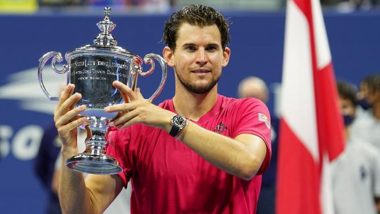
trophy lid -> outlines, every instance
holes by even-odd
[[[103,47],[113,47],[117,45],[117,42],[113,37],[111,33],[114,29],[116,26],[110,19],[109,17],[111,13],[111,8],[109,7],[105,7],[104,12],[104,19],[101,21],[97,23],[97,25],[101,32],[94,41],[94,43],[96,46]]]
[[[117,47],[117,42],[112,35],[111,32],[115,29],[116,25],[110,20],[111,8],[109,7],[105,7],[104,10],[104,16],[103,20],[99,21],[97,24],[98,27],[101,32],[98,35],[93,41],[93,45],[86,45],[82,47],[76,49],[73,54],[75,55],[80,53],[81,52],[95,52],[99,51],[103,52],[107,52],[109,51],[116,54],[127,55],[133,55],[132,53],[125,49],[118,46]]]

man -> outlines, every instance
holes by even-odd
[[[359,139],[372,144],[380,150],[380,89],[380,74],[372,74],[364,79],[361,85],[362,89],[362,97],[368,102],[369,108],[366,110],[361,112],[358,117],[355,121],[352,126],[352,138]]]
[[[333,164],[332,179],[332,183],[334,199],[335,214],[354,214],[358,213],[375,214],[380,212],[380,152],[371,144],[362,140],[354,139],[350,138],[351,125],[355,120],[358,102],[356,96],[356,92],[353,86],[344,82],[338,83],[339,102],[344,121],[347,141],[346,149]]]
[[[238,90],[238,94],[240,98],[253,97],[258,99],[265,103],[267,102],[269,97],[268,88],[266,84],[262,79],[255,76],[250,76],[245,78],[239,83]]]
[[[359,108],[359,112],[357,113],[361,113],[362,110],[368,110],[370,107],[370,105],[367,100],[368,95],[369,91],[369,84],[370,86],[373,79],[371,75],[370,75],[368,76],[367,76],[360,81],[359,90],[357,94]]]
[[[59,153],[61,144],[58,135],[57,131],[53,124],[49,124],[49,126],[44,129],[43,135],[41,139],[40,145],[34,164],[34,171],[37,177],[41,182],[41,183],[48,194],[47,206],[45,212],[47,214],[56,214],[61,213],[61,210],[59,204],[57,189],[55,184],[57,183],[54,174],[55,162]]]
[[[108,133],[108,154],[117,158],[123,170],[121,174],[110,176],[89,175],[85,181],[81,174],[63,167],[59,195],[62,208],[66,213],[100,213],[108,206],[130,179],[132,186],[131,213],[255,213],[261,182],[261,174],[266,168],[270,160],[271,153],[270,138],[270,115],[264,104],[254,99],[237,99],[225,97],[217,93],[217,83],[224,67],[228,64],[231,51],[227,46],[229,41],[228,24],[223,16],[212,8],[201,5],[190,5],[173,14],[166,23],[163,38],[167,46],[163,50],[163,55],[169,66],[173,67],[175,74],[175,95],[171,100],[167,100],[157,106],[144,99],[139,90],[133,91],[127,86],[117,81],[113,84],[120,92],[127,102],[105,108],[109,112],[118,112],[118,116],[110,123],[118,129]],[[77,116],[87,107],[74,105],[82,98],[80,94],[73,94],[74,86],[69,84],[61,95],[55,114],[56,125],[63,142],[61,153],[64,160],[76,154],[76,127],[88,123],[87,119]]]

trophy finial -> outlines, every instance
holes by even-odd
[[[109,18],[109,17],[111,13],[111,7],[105,7],[104,10],[104,14],[105,18]]]
[[[117,42],[113,37],[111,33],[114,29],[117,26],[111,21],[110,20],[111,8],[109,7],[105,7],[104,10],[104,19],[101,21],[97,23],[97,25],[101,32],[94,41],[95,45],[103,47],[113,47],[117,45]]]

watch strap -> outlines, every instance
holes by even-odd
[[[180,128],[178,125],[173,124],[169,133],[171,136],[176,137],[179,133],[181,129]]]

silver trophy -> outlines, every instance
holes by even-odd
[[[96,24],[101,32],[96,38],[93,45],[86,45],[65,54],[65,59],[67,64],[61,65],[59,68],[55,65],[63,61],[61,53],[52,51],[45,54],[39,59],[38,76],[39,83],[46,96],[51,100],[58,100],[59,98],[55,96],[51,96],[44,84],[42,72],[47,62],[51,59],[51,66],[54,71],[59,74],[67,74],[67,83],[75,84],[75,92],[78,92],[83,96],[77,105],[86,105],[87,109],[82,115],[88,117],[90,121],[89,127],[92,132],[92,137],[86,141],[86,148],[84,152],[76,155],[66,161],[67,166],[76,171],[94,174],[115,174],[121,172],[122,170],[115,158],[105,154],[107,143],[105,137],[109,120],[115,117],[117,113],[108,113],[104,111],[104,107],[124,102],[119,91],[112,86],[112,82],[116,80],[120,81],[127,85],[134,90],[137,85],[137,80],[139,75],[144,76],[151,74],[155,67],[154,59],[159,62],[162,72],[161,80],[157,89],[149,99],[151,101],[159,95],[162,90],[166,80],[167,74],[167,66],[163,58],[156,54],[151,53],[146,55],[143,60],[141,58],[118,46],[116,41],[111,34],[116,25],[109,19],[111,8],[107,7],[104,10],[104,19]],[[147,71],[143,71],[142,66],[143,62],[151,66]]]

